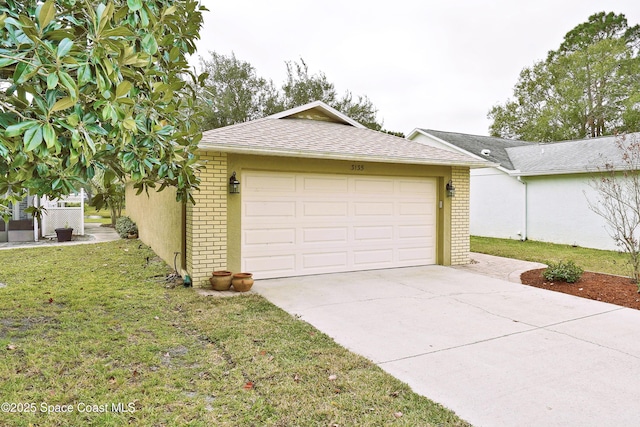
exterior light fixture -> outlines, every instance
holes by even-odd
[[[232,194],[238,194],[240,191],[240,183],[237,179],[236,176],[236,172],[234,171],[231,176],[229,180],[229,193]]]
[[[455,195],[455,188],[452,182],[452,180],[450,180],[446,185],[447,196],[452,197],[456,196]]]

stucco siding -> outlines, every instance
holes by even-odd
[[[176,189],[168,187],[159,193],[149,188],[149,195],[144,192],[136,196],[137,191],[130,182],[126,187],[126,208],[127,214],[138,226],[140,240],[152,248],[157,255],[170,265],[173,266],[176,251],[180,253],[175,260],[179,271],[183,268],[181,264],[182,255],[182,204],[176,201]]]
[[[589,209],[588,199],[595,202],[598,194],[588,185],[590,176],[586,174],[575,175],[526,177],[528,197],[528,239],[602,249],[617,250],[613,240],[607,232],[604,219],[593,212]]]
[[[484,168],[471,170],[470,228],[471,235],[488,237],[514,239],[523,240],[525,231],[525,216],[526,194],[525,184],[495,168]]]

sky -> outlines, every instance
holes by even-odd
[[[312,75],[322,71],[340,95],[350,90],[354,95],[366,95],[378,110],[378,120],[382,120],[384,129],[409,134],[415,127],[488,136],[490,121],[486,115],[493,105],[504,102],[511,96],[521,70],[545,58],[548,51],[558,49],[566,33],[595,13],[603,11],[625,14],[630,25],[640,24],[640,0],[532,0],[444,0],[440,1],[418,0],[325,0],[321,2],[298,0],[201,0],[209,10],[205,14],[197,55],[191,58],[192,65],[198,63],[197,56],[208,57],[210,51],[228,55],[235,53],[236,57],[252,64],[259,76],[271,79],[279,89],[286,78],[286,62],[304,60]]]

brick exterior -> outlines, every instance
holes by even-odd
[[[452,198],[451,213],[451,265],[463,265],[469,263],[470,240],[469,238],[470,226],[469,220],[470,192],[470,172],[469,168],[459,167],[452,167],[452,181],[455,188],[455,197]]]
[[[206,286],[212,271],[226,269],[227,259],[227,195],[228,191],[227,158],[226,153],[208,152],[200,152],[200,161],[206,166],[200,173],[201,182],[199,191],[194,192],[195,205],[189,203],[187,207],[186,218],[187,270],[191,276],[194,286]]]

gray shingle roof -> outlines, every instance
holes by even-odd
[[[493,165],[485,161],[476,159],[470,156],[428,146],[384,133],[340,123],[318,120],[283,118],[279,117],[269,117],[204,132],[199,145],[200,149],[242,153],[300,157],[336,159],[434,165],[462,165],[472,167],[485,167]]]
[[[596,170],[603,165],[605,161],[611,163],[618,169],[623,169],[625,165],[621,158],[617,141],[624,141],[628,143],[636,138],[640,143],[640,133],[626,135],[623,140],[622,137],[610,136],[580,140],[568,141],[544,144],[539,144],[508,148],[506,150],[516,170],[520,171],[522,175],[543,175],[569,173],[582,173]]]
[[[498,163],[506,169],[513,170],[514,166],[506,150],[507,148],[527,145],[536,143],[484,136],[472,135],[426,129],[418,129],[422,132],[429,134],[469,152],[493,162]],[[490,151],[489,156],[481,153],[486,149]]]

